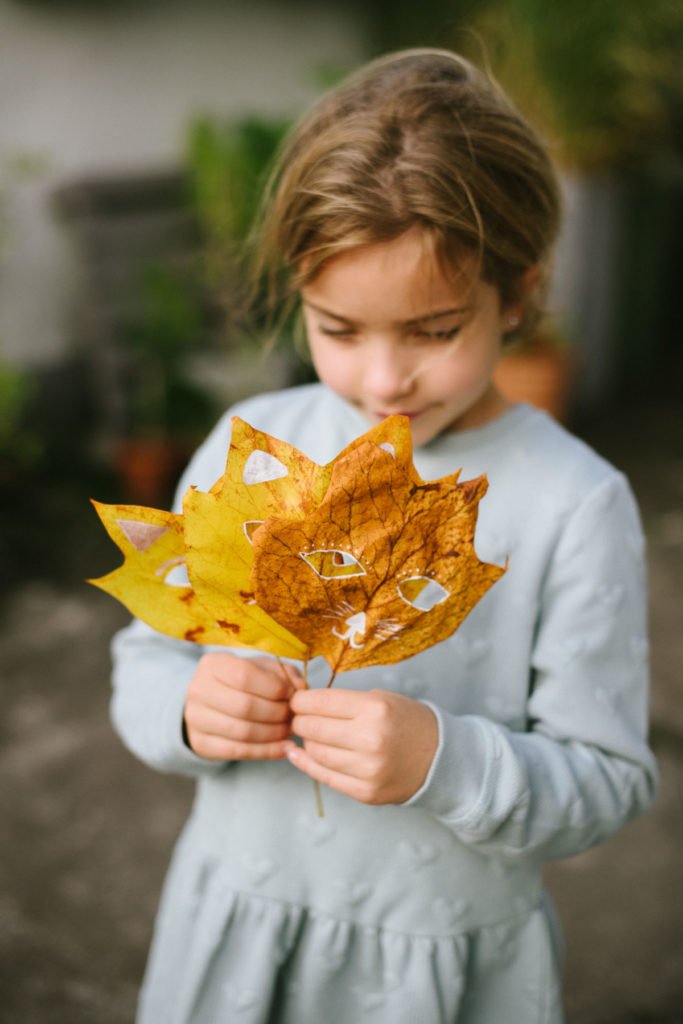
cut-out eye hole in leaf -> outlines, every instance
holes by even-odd
[[[319,550],[300,554],[304,561],[323,579],[336,579],[342,577],[364,575],[365,571],[360,563],[354,556],[347,552],[335,549],[331,550]]]
[[[428,483],[422,482],[413,469],[400,464],[388,450],[365,442],[335,459],[331,482],[323,501],[306,518],[296,521],[278,516],[267,520],[255,535],[252,580],[257,603],[305,642],[312,655],[323,655],[335,673],[363,666],[394,663],[411,656],[449,636],[488,589],[505,572],[504,568],[480,562],[473,547],[478,505],[488,486],[485,477],[459,484],[458,474]],[[345,557],[335,572],[329,558],[337,552]],[[320,572],[321,563],[332,571]]]
[[[231,633],[226,634],[204,610],[187,579],[182,517],[166,511],[137,506],[111,505],[92,502],[109,535],[125,556],[123,564],[106,576],[88,581],[118,599],[134,615],[142,619],[153,628],[176,638],[209,644],[235,643]]]
[[[397,589],[399,595],[405,602],[421,611],[428,611],[449,597],[449,592],[440,583],[426,576],[414,576],[398,582]]]

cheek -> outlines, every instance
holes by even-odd
[[[353,361],[343,350],[335,346],[331,346],[319,339],[311,338],[309,343],[312,360],[317,373],[320,379],[335,389],[341,389],[348,385],[354,378]]]
[[[443,361],[441,365],[435,364],[431,371],[432,380],[445,391],[454,386],[464,387],[478,385],[490,378],[499,357],[501,348],[500,340],[494,331],[467,339],[463,345],[452,352],[448,358]]]

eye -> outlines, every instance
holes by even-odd
[[[324,336],[337,339],[347,339],[352,337],[354,332],[351,328],[331,328],[320,326],[318,329]]]
[[[415,336],[429,340],[445,341],[452,340],[460,331],[462,327],[458,326],[445,330],[437,331],[415,330]]]
[[[349,552],[336,549],[321,549],[301,554],[301,558],[322,578],[327,579],[365,575],[365,570],[359,561]]]
[[[449,593],[443,586],[436,581],[426,576],[414,576],[400,581],[397,585],[398,595],[412,607],[420,611],[429,611],[448,597]]]
[[[243,523],[243,531],[248,543],[253,544],[253,535],[258,528],[263,524],[264,520],[248,520]]]

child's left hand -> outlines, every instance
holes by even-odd
[[[311,689],[295,692],[290,702],[294,717],[291,724],[292,732],[304,740],[305,748],[287,744],[286,754],[295,766],[317,780],[360,802],[371,804],[402,803],[415,794],[425,780],[438,745],[438,724],[430,707],[399,694],[381,690],[362,692],[339,689],[329,690]]]

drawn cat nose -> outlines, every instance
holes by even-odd
[[[364,645],[362,641],[358,639],[364,637],[367,627],[367,618],[365,612],[359,612],[347,618],[344,623],[347,627],[346,631],[342,633],[335,628],[332,629],[333,634],[343,640],[347,640],[352,648],[358,649]]]

